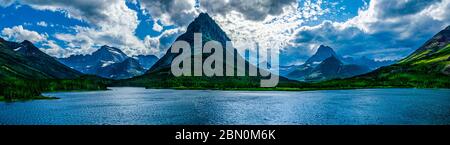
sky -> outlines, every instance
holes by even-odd
[[[107,45],[119,48],[130,56],[151,54],[161,57],[177,37],[184,32],[188,24],[201,12],[207,12],[217,22],[233,41],[252,41],[257,42],[263,47],[279,51],[281,65],[301,64],[316,51],[320,45],[326,45],[331,47],[339,54],[345,57],[366,57],[378,60],[398,60],[410,54],[435,34],[450,24],[450,15],[445,11],[450,9],[450,0],[321,0],[95,0],[75,0],[67,1],[45,0],[0,0],[0,37],[12,41],[30,40],[43,51],[55,57],[66,57],[79,54],[90,54],[103,45]]]

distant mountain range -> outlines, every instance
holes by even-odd
[[[11,78],[20,79],[74,79],[80,77],[82,73],[68,67],[58,61],[52,57],[41,51],[30,42],[26,40],[20,43],[12,42],[0,38],[0,79],[7,79]]]
[[[87,55],[75,55],[65,58],[57,59],[62,63],[70,67],[83,73],[88,74],[100,76],[105,78],[116,79],[121,79],[130,78],[134,76],[140,75],[144,73],[146,69],[144,68],[148,68],[156,62],[157,57],[152,55],[140,55],[135,57],[131,57],[127,56],[124,52],[117,48],[104,45],[99,49],[91,54]]]
[[[139,64],[146,70],[150,69],[150,67],[151,67],[157,62],[159,58],[154,55],[140,55],[132,57],[137,60],[138,60]]]
[[[342,57],[335,52],[330,46],[320,45],[315,54],[310,57],[305,63],[301,65],[297,65],[286,67],[282,67],[280,74],[285,76],[291,79],[303,81],[320,81],[333,79],[338,78],[346,78],[366,73],[377,68],[395,63],[395,61],[376,61],[363,57],[356,59],[352,57]]]

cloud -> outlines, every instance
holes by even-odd
[[[20,26],[15,26],[11,28],[4,28],[1,32],[1,34],[9,40],[16,41],[20,41],[28,40],[35,43],[35,42],[39,42],[46,41],[48,37],[48,35],[46,34],[39,34],[38,32],[25,29],[24,29],[22,25],[18,25]]]
[[[165,54],[168,49],[179,35],[182,33],[184,33],[184,29],[180,28],[176,28],[174,29],[170,29],[163,32],[158,36],[154,37],[146,36],[144,40],[144,42],[145,46],[149,48],[154,48],[155,50],[159,50],[155,53],[157,56],[161,56]]]
[[[154,22],[152,30],[153,29],[154,31],[161,32],[163,28],[163,27],[156,22]]]
[[[48,25],[45,21],[41,21],[36,23],[38,26],[47,27]]]
[[[7,7],[14,3],[15,0],[0,0],[0,6],[3,7]]]

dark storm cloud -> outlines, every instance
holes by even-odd
[[[402,16],[417,13],[421,11],[425,8],[429,6],[438,2],[442,2],[442,0],[411,0],[407,1],[393,0],[385,0],[378,2],[376,6],[375,4],[376,9],[374,10],[379,11],[380,17],[385,18]]]
[[[297,2],[297,0],[231,0],[227,1],[219,0],[201,0],[200,4],[202,8],[206,9],[210,13],[225,15],[232,11],[236,11],[242,14],[246,18],[250,20],[260,21],[265,19],[269,15],[278,15],[283,13],[283,8],[288,5],[292,5],[292,4]]]

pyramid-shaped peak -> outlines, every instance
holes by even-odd
[[[113,50],[120,50],[118,48],[107,46],[109,45],[104,45],[99,49]]]
[[[31,46],[33,45],[33,43],[27,40],[23,40],[25,41],[21,42],[22,45]]]
[[[331,47],[324,45],[320,45],[317,52],[324,52],[322,51],[334,52],[334,51]]]
[[[188,25],[187,32],[191,31],[196,32],[201,32],[207,30],[219,29],[221,30],[219,25],[217,25],[215,21],[206,13],[200,13],[198,17],[194,19],[194,21]],[[206,28],[210,28],[211,29],[206,29]]]
[[[22,41],[20,44],[26,49],[20,49],[23,51],[40,51],[33,43],[27,40]]]

